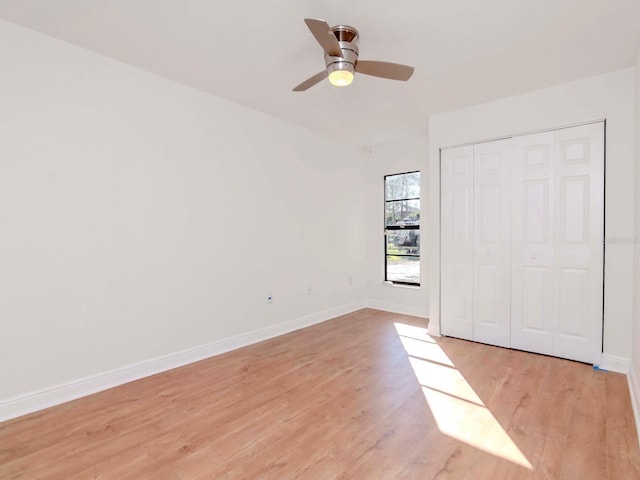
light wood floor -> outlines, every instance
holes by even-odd
[[[300,331],[24,417],[0,424],[0,479],[190,479],[364,479],[516,479],[527,478],[580,479],[640,479],[640,453],[625,376],[594,371],[588,365],[446,338],[433,340],[424,333],[424,320],[372,310],[364,310]]]

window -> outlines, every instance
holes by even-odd
[[[385,281],[396,284],[420,285],[420,171],[384,176],[385,188]]]

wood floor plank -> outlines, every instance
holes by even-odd
[[[625,376],[593,371],[588,365],[449,338],[430,338],[423,319],[366,309],[315,326],[0,424],[0,478],[16,480],[155,479],[312,479],[416,479],[612,479],[640,478],[640,450]]]

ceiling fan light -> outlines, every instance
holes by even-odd
[[[330,82],[333,86],[340,87],[348,86],[353,82],[354,76],[352,72],[348,70],[335,70],[330,73],[328,77]]]

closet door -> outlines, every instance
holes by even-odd
[[[602,335],[604,208],[604,123],[597,123],[514,139],[516,155],[514,165],[514,199],[512,263],[512,347],[592,363],[600,362]]]
[[[602,349],[604,237],[604,123],[599,123],[556,131],[556,159],[557,202],[558,206],[556,255],[558,284],[558,318],[554,346],[554,355],[592,363],[600,363]]]
[[[556,319],[555,312],[557,308],[556,295],[557,288],[554,270],[554,234],[555,190],[553,158],[554,144],[554,134],[550,132],[513,138],[514,154],[514,161],[512,165],[513,191],[512,246],[512,289],[512,311],[511,346],[515,348],[549,355],[553,355],[553,339]]]
[[[441,334],[471,340],[473,339],[473,280],[474,274],[473,261],[474,257],[473,226],[473,146],[464,146],[441,151],[441,302]]]
[[[511,184],[510,171],[511,153],[510,140],[501,140],[474,145],[474,193],[473,210],[474,214],[473,311],[473,339],[480,342],[506,347],[510,347],[510,292],[511,280],[510,273],[511,251]]]

